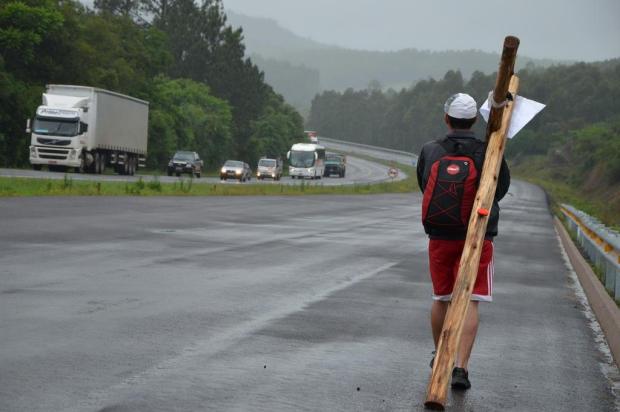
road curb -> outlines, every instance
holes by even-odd
[[[606,290],[589,265],[583,257],[573,242],[565,228],[556,216],[554,222],[555,226],[565,250],[581,284],[590,305],[605,335],[609,347],[617,366],[620,366],[620,310],[616,304],[608,294]]]

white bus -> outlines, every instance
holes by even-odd
[[[325,147],[317,144],[299,143],[293,145],[291,149],[287,154],[287,158],[289,162],[289,174],[292,179],[309,177],[312,179],[321,179],[324,173],[325,161]]]

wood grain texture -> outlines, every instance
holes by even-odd
[[[492,109],[490,116],[499,116],[499,127],[493,131],[489,122],[487,151],[479,185],[468,227],[466,239],[452,296],[452,301],[446,315],[428,388],[425,407],[429,409],[444,410],[446,402],[448,386],[456,357],[464,321],[469,305],[473,288],[476,278],[489,216],[477,213],[479,209],[491,210],[506,142],[506,135],[511,119],[514,102],[510,100],[506,106]],[[505,41],[500,70],[496,84],[495,96],[506,96],[509,91],[513,97],[517,95],[520,80],[513,75],[518,39],[508,36]]]
[[[518,48],[520,43],[519,39],[513,36],[507,36],[504,41],[503,50],[495,86],[493,92],[493,100],[499,104],[506,100],[507,92],[510,80],[514,72],[514,67]],[[492,133],[500,129],[505,106],[499,108],[492,108],[487,125],[486,140],[488,141]]]

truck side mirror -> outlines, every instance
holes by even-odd
[[[318,155],[315,151],[314,153],[314,156],[315,160],[318,160]]]
[[[24,131],[28,134],[32,133],[31,132],[31,120],[29,117],[27,120],[26,126],[26,130]]]
[[[291,160],[290,159],[290,153],[292,152],[288,151],[287,154],[287,159]]]

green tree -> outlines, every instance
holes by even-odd
[[[231,136],[232,120],[230,108],[226,102],[213,96],[206,85],[186,79],[171,80],[163,77],[154,80],[151,101],[149,127],[149,146],[148,161],[150,166],[154,168],[162,168],[176,150],[190,150],[198,152],[205,161],[206,167],[213,168],[218,166],[224,160],[232,154],[232,148],[233,144]]]
[[[246,157],[250,154],[249,141],[252,132],[252,123],[261,117],[273,92],[270,86],[265,83],[263,74],[246,56],[241,29],[233,30],[227,23],[221,0],[205,0],[199,8],[190,0],[177,0],[170,4],[165,20],[157,20],[156,25],[164,30],[168,36],[175,62],[171,67],[170,73],[172,77],[184,77],[208,84],[215,95],[229,102],[232,107],[237,156]]]
[[[51,0],[31,0],[26,2],[16,1],[8,1],[0,5],[0,54],[3,58],[6,69],[20,78],[28,79],[35,76],[40,70],[35,63],[51,58],[47,45],[62,33],[64,19],[62,13],[56,8]]]
[[[291,145],[304,139],[303,130],[303,120],[297,112],[280,98],[274,96],[265,112],[257,121],[253,122],[252,127],[253,132],[250,138],[249,151],[249,162],[255,165],[260,157],[264,156],[280,158],[284,158]]]

